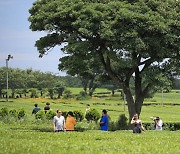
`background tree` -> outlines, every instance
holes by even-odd
[[[58,95],[57,99],[58,97],[58,99],[62,96],[63,92],[65,89],[65,84],[62,82],[57,82],[55,88],[54,89]]]
[[[2,96],[3,94],[3,89],[7,88],[6,87],[6,69],[7,68],[3,67],[1,68],[0,69],[0,75],[1,73],[0,78],[0,98],[4,97]]]
[[[82,47],[81,45],[83,44],[79,43],[74,42],[76,43],[78,47],[80,44],[80,47],[78,51],[78,53],[72,54],[71,49],[71,45],[64,49],[68,51],[68,53],[67,51],[68,56],[63,57],[58,61],[60,61],[59,68],[60,70],[65,71],[66,69],[67,74],[74,76],[78,76],[80,79],[82,83],[83,90],[87,93],[89,92],[89,96],[93,96],[92,95],[95,90],[99,85],[98,77],[101,75],[103,71],[101,67],[101,62],[100,64],[99,59],[91,54],[86,53]],[[71,42],[72,46],[74,45],[73,41],[72,43]],[[87,46],[86,44],[83,45]]]
[[[46,31],[48,32],[47,36],[42,37],[36,42],[36,46],[39,52],[41,57],[52,48],[65,42],[64,52],[74,54],[79,53],[81,46],[86,53],[90,53],[99,58],[104,69],[110,78],[119,85],[122,85],[124,93],[126,94],[129,114],[130,118],[136,113],[140,114],[144,99],[148,92],[150,90],[155,87],[148,80],[144,80],[145,76],[154,80],[154,74],[148,77],[150,69],[153,73],[153,68],[158,67],[162,72],[166,70],[162,65],[167,58],[169,65],[172,64],[173,59],[178,59],[180,48],[180,14],[179,9],[180,1],[168,0],[149,0],[145,1],[139,0],[105,0],[107,1],[93,0],[89,1],[85,0],[70,0],[66,1],[62,0],[43,0],[41,1],[36,1],[30,10],[30,15],[29,20],[31,23],[30,28],[34,31]],[[132,94],[130,84],[130,80],[132,76],[134,76],[135,98]]]

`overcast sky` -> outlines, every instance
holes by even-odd
[[[5,59],[7,59],[8,54],[10,54],[14,57],[9,62],[9,67],[16,68],[24,69],[31,68],[34,70],[39,70],[43,72],[52,72],[56,74],[65,75],[65,73],[59,71],[58,68],[59,58],[62,57],[62,53],[59,48],[57,48],[52,51],[47,55],[46,55],[42,58],[37,57],[39,56],[37,49],[34,46],[36,40],[37,40],[44,35],[43,32],[32,32],[29,28],[30,23],[28,21],[29,14],[28,10],[32,7],[32,3],[36,0],[0,0],[0,67],[6,66],[5,65]]]

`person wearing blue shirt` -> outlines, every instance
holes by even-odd
[[[101,130],[106,131],[108,131],[108,119],[107,112],[104,108],[104,110],[102,110],[102,116],[100,122],[100,124]]]
[[[35,106],[35,107],[32,112],[32,114],[36,114],[40,109],[38,106],[38,104],[33,105]]]

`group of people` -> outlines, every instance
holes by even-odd
[[[32,110],[32,114],[36,114],[39,110],[41,110],[38,106],[38,104],[34,104],[34,109]],[[45,108],[44,106],[44,111],[46,114],[49,109],[50,111],[50,104],[51,103],[47,102]]]
[[[63,117],[62,114],[61,110],[57,110],[57,114],[54,118],[53,120],[53,124],[54,132],[70,131],[74,131],[74,126],[76,125],[76,121],[74,117],[73,112],[70,111],[68,112],[68,116],[65,121],[64,115]],[[100,122],[101,130],[106,131],[108,130],[108,119],[107,112],[104,108],[104,110],[102,110],[102,116]]]
[[[63,115],[61,110],[57,110],[57,114],[53,119],[53,128],[54,132],[69,131],[74,131],[74,128],[76,124],[76,120],[75,119],[72,111],[69,111],[66,120],[65,119]],[[145,131],[145,129],[143,126],[142,122],[139,118],[138,114],[134,114],[134,115],[130,122],[133,127],[133,133],[140,133],[143,131]],[[103,109],[102,111],[102,115],[101,119],[99,123],[102,131],[108,131],[108,125],[110,117],[108,116],[107,111],[108,110]],[[162,120],[158,117],[150,117],[150,119],[154,121],[154,129],[157,130],[162,130],[162,126],[163,124]],[[38,106],[38,104],[33,105],[35,106],[32,112],[32,114],[36,114],[40,109]],[[46,107],[45,105],[44,110],[45,114],[49,109],[50,111],[50,103],[46,103]],[[87,104],[85,112],[85,114],[90,110],[90,106],[91,105]]]
[[[142,121],[139,119],[138,114],[134,114],[133,118],[131,120],[131,125],[133,125],[133,133],[141,133],[142,130],[145,131],[145,129],[142,124]],[[157,130],[162,130],[162,126],[163,124],[162,120],[158,117],[150,117],[150,119],[154,121],[154,129]]]
[[[57,114],[58,115],[54,116],[53,121],[53,128],[54,132],[69,131],[74,131],[74,128],[76,124],[76,120],[75,119],[72,111],[69,111],[66,120],[65,119],[63,115],[62,116],[62,112],[61,110],[57,110]],[[106,131],[108,130],[108,119],[109,119],[107,115],[107,111],[105,110],[106,109],[102,110],[102,115],[99,125],[100,123],[101,130]],[[38,106],[38,104],[35,104],[33,109],[32,114],[36,114],[39,110],[41,110]],[[46,106],[44,107],[44,111],[46,114],[49,109],[50,111],[50,103],[46,103]],[[87,104],[85,112],[85,114],[90,110],[90,106],[91,105]]]

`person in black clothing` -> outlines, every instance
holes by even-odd
[[[50,111],[50,103],[47,102],[45,107],[44,108],[45,114],[49,109]]]
[[[32,112],[32,114],[36,114],[40,109],[38,106],[38,104],[33,105],[35,106]]]
[[[134,114],[133,119],[132,117],[131,123],[133,126],[133,133],[141,133],[141,130],[145,131],[144,126],[143,128],[142,121],[138,118],[138,114]]]

